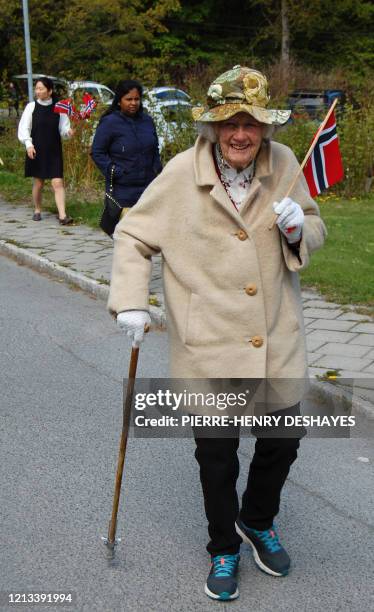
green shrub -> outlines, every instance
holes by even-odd
[[[351,106],[346,107],[346,111],[339,121],[338,130],[345,174],[345,181],[336,185],[335,191],[349,197],[363,195],[370,187],[370,181],[367,179],[373,176],[374,164],[374,104],[355,109]]]
[[[64,159],[64,169],[65,181],[68,189],[76,191],[83,190],[103,190],[103,178],[91,158],[90,150],[97,122],[94,115],[88,120],[72,122],[72,127],[75,132],[74,136],[63,143]]]
[[[25,154],[25,149],[18,140],[17,135],[18,120],[14,117],[9,118],[7,117],[1,119],[0,126],[0,157],[2,160],[4,169],[9,171],[23,174]]]
[[[311,121],[306,116],[299,118],[292,123],[278,129],[273,136],[274,140],[286,145],[292,149],[300,163],[301,163],[311,143],[312,138],[316,131],[318,126],[315,122]]]
[[[179,153],[191,147],[195,142],[197,135],[192,119],[189,121],[184,121],[183,124],[177,125],[173,131],[173,138],[165,143],[161,153],[162,164],[164,165],[172,158]]]

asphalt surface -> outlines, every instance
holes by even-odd
[[[126,373],[130,346],[105,311],[104,303],[0,256],[0,306],[1,448],[0,452],[1,528],[0,590],[4,592],[73,592],[76,600],[70,607],[48,605],[48,609],[109,612],[230,610],[261,612],[332,611],[363,612],[374,608],[373,567],[374,552],[373,439],[305,439],[284,491],[282,506],[277,522],[281,536],[293,560],[293,570],[287,578],[273,578],[258,571],[248,548],[243,546],[240,573],[240,599],[227,604],[210,601],[202,591],[210,563],[205,548],[207,532],[197,467],[193,455],[192,440],[129,439],[117,534],[123,539],[117,548],[115,562],[107,562],[101,537],[106,535],[111,508],[122,406],[122,378]],[[140,354],[139,377],[167,376],[167,335],[163,332],[150,333]],[[243,468],[248,464],[254,440],[242,440],[240,455]],[[22,610],[44,610],[43,606],[20,604]],[[243,490],[246,469],[242,469],[238,489]],[[0,610],[12,610],[15,606],[3,605]]]

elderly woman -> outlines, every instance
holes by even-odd
[[[138,203],[116,228],[109,308],[136,346],[142,341],[144,326],[149,323],[148,288],[152,255],[161,251],[170,346],[171,377],[183,378],[302,379],[308,375],[298,272],[308,264],[311,252],[321,247],[325,236],[325,228],[303,178],[296,183],[291,198],[283,198],[299,166],[290,148],[269,140],[270,129],[287,121],[290,111],[267,109],[269,99],[266,78],[259,72],[239,65],[215,79],[208,91],[207,106],[194,109],[194,117],[202,129],[194,147],[176,156],[145,192]],[[213,599],[235,599],[239,594],[236,577],[242,540],[252,546],[256,563],[264,571],[274,576],[284,576],[289,570],[290,560],[275,531],[273,520],[279,509],[280,495],[291,465],[297,457],[298,438],[258,438],[240,511],[236,489],[239,466],[237,454],[240,437],[198,437],[195,433],[199,466],[210,539],[207,549],[213,559],[204,591]],[[297,385],[288,395],[286,408],[295,412],[302,395]]]

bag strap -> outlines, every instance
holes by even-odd
[[[113,192],[113,180],[115,168],[115,167],[114,163],[111,167],[110,174],[109,192],[111,195]]]

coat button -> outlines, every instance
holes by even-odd
[[[263,344],[263,338],[260,336],[253,336],[251,340],[252,344],[255,348],[260,348]]]
[[[244,230],[240,229],[237,233],[237,237],[242,241],[246,240],[248,237],[247,233]]]
[[[249,284],[245,289],[246,294],[250,296],[253,296],[257,294],[257,286],[254,284]]]

